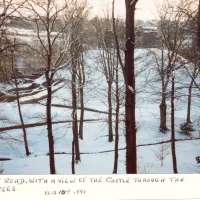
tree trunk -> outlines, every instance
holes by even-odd
[[[72,145],[72,174],[75,174],[75,168],[74,155],[74,140],[73,138]]]
[[[23,135],[25,147],[25,151],[27,156],[31,155],[30,154],[30,151],[29,150],[27,137],[26,130],[24,124],[23,115],[22,117],[21,107],[19,99],[19,94],[18,87],[17,78],[15,72],[13,58],[13,52],[12,54],[12,69],[14,77],[15,85],[16,89],[17,103],[18,107],[18,111],[20,119],[21,125],[22,125]]]
[[[174,86],[175,88],[174,84],[175,86],[174,79],[174,75],[172,78],[172,83],[171,98],[171,144],[172,158],[173,168],[174,174],[177,174],[178,173],[177,166],[176,154],[175,141],[175,121],[174,106]]]
[[[164,63],[164,56],[163,41],[162,43],[162,51],[161,60],[162,58],[161,72],[162,88],[162,100],[160,106],[160,131],[164,133],[168,130],[167,126],[166,122],[167,124],[167,112],[166,97],[165,80]]]
[[[79,132],[79,137],[82,141],[83,139],[83,131],[84,115],[84,90],[85,78],[84,61],[82,48],[82,44],[81,47],[81,61],[79,65],[79,86],[80,102],[80,108],[81,110],[80,115]]]
[[[77,115],[77,99],[76,82],[76,73],[77,68],[74,59],[72,62],[72,101],[73,111],[72,115],[73,121],[72,132],[73,130],[74,142],[76,155],[75,159],[77,164],[80,160],[81,162],[80,157],[79,145],[78,132]]]
[[[49,79],[47,82],[47,102],[46,106],[47,118],[47,127],[48,135],[49,151],[50,167],[50,172],[51,174],[55,174],[56,172],[55,173],[55,168],[54,151],[54,141],[52,129],[52,125],[51,110],[52,91],[51,85],[51,81]]]
[[[162,101],[160,105],[160,131],[164,133],[168,130],[167,127],[167,123],[166,125],[167,121],[167,108],[165,95],[162,96]]]
[[[116,115],[115,130],[115,149],[114,164],[113,174],[117,174],[118,168],[118,148],[119,138],[118,127],[119,123],[118,125],[119,121],[119,108],[120,104],[119,99],[119,92],[118,77],[118,63],[117,61],[116,68]]]
[[[187,113],[187,120],[186,121],[188,124],[191,123],[191,103],[192,95],[191,97],[192,93],[192,90],[193,82],[192,80],[189,86],[188,93],[188,98]]]
[[[109,125],[108,129],[109,135],[108,141],[111,142],[113,141],[113,137],[112,124],[112,87],[111,83],[108,83],[108,127]]]
[[[29,150],[27,137],[26,130],[24,124],[23,118],[21,110],[21,108],[19,100],[19,94],[17,94],[17,99],[18,109],[19,114],[22,127],[23,133],[24,142],[25,146],[25,151],[27,156],[29,156],[31,154]],[[16,88],[17,93],[19,92],[17,90],[19,89]]]
[[[81,109],[80,116],[79,131],[79,137],[82,141],[83,139],[83,130],[84,116],[84,92],[82,87],[80,90],[80,111]]]
[[[49,151],[50,169],[50,174],[55,174],[56,172],[55,167],[54,150],[54,140],[52,128],[52,123],[51,110],[52,92],[52,78],[50,78],[51,62],[52,50],[50,45],[49,45],[49,52],[47,62],[47,66],[45,74],[46,78],[47,86],[46,85],[47,91],[47,98],[46,109],[47,125],[48,139],[49,147]],[[49,36],[48,38],[48,44],[50,44]]]
[[[72,59],[71,65],[72,69],[72,79],[71,83],[72,95],[72,105],[73,109],[72,114],[72,122],[73,120],[72,127],[73,136],[75,151],[75,155],[76,153],[75,160],[77,164],[80,160],[81,161],[80,155],[79,144],[79,138],[77,118],[77,80],[78,69],[77,67],[79,63],[79,57],[80,45],[78,40],[77,39],[77,34],[76,23],[75,25],[72,21],[72,30],[74,30],[71,36],[72,45],[71,46],[70,51]]]
[[[136,98],[135,89],[135,77],[134,58],[135,38],[134,21],[135,13],[135,9],[136,3],[139,1],[135,0],[132,4],[130,0],[126,0],[126,39],[125,60],[125,74],[126,92],[125,113],[126,119],[126,123],[125,121],[126,129],[126,173],[129,174],[136,174],[137,172],[137,157],[136,138],[136,134],[137,130],[136,126],[135,111]]]

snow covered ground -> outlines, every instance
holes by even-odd
[[[156,65],[151,56],[146,56],[149,50],[139,49],[136,52],[136,56],[141,58],[136,61],[136,70],[141,72],[137,78],[137,102],[136,117],[138,122],[137,143],[142,144],[153,143],[170,139],[170,132],[162,135],[159,131],[159,117],[160,91],[161,85],[160,81],[154,82],[155,78],[159,78],[155,69]],[[0,132],[0,158],[10,158],[13,160],[0,162],[0,168],[4,169],[3,174],[49,174],[49,166],[48,147],[46,126],[39,126],[32,128],[27,128],[27,136],[30,148],[32,154],[26,158],[23,142],[23,135],[22,130],[18,129],[4,132]],[[85,119],[95,119],[98,121],[88,122],[84,122],[84,140],[80,140],[81,163],[76,164],[76,174],[111,174],[113,170],[114,156],[114,151],[103,153],[101,151],[114,150],[114,142],[108,143],[107,133],[108,135],[107,114],[97,113],[89,111],[85,111]],[[107,111],[106,81],[104,76],[100,73],[100,68],[96,59],[98,56],[98,51],[90,51],[85,55],[87,59],[86,66],[86,77],[91,77],[86,81],[85,96],[85,107],[91,108],[102,111]],[[156,156],[160,151],[162,145],[138,147],[138,173],[173,173],[171,153],[171,149],[169,145],[164,145],[167,154],[162,167],[161,162]],[[60,124],[53,124],[53,130],[55,141],[55,152],[64,152],[68,154],[56,155],[56,174],[71,174],[71,154],[72,130],[70,122]],[[200,173],[200,166],[196,162],[195,157],[200,155],[200,140],[189,140],[187,141],[176,142],[177,157],[178,169],[179,173]],[[176,105],[175,118],[176,126],[176,139],[191,138],[179,133],[179,127],[186,119],[186,108],[187,104],[186,97],[179,94],[187,94],[187,89],[183,88],[177,92]],[[17,108],[16,101],[11,103],[0,103],[0,118],[5,119],[0,121],[0,127],[6,127],[20,124]],[[45,106],[41,104],[23,104],[21,106],[25,122],[27,124],[45,121]],[[67,81],[64,86],[53,95],[53,104],[71,105],[71,90],[70,85]],[[58,121],[71,120],[72,109],[52,107],[53,121]],[[200,129],[197,125],[196,121],[199,117],[200,105],[197,97],[193,97],[192,118],[196,130],[191,135],[198,137]],[[189,84],[189,79],[179,70],[176,74],[176,87]],[[119,163],[118,174],[125,174],[125,150],[119,150]],[[125,141],[123,125],[124,124],[120,123],[120,129],[119,148],[125,148]],[[70,80],[70,75],[68,69],[57,73],[57,78],[61,76]],[[170,128],[170,111],[168,107],[168,125]],[[45,79],[41,77],[34,82],[41,83]],[[45,104],[45,99],[40,102]],[[160,54],[159,50],[153,50]],[[194,94],[199,92],[194,90]],[[120,112],[123,113],[123,107]]]

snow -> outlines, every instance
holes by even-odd
[[[46,81],[45,75],[42,75],[42,76],[37,79],[36,79],[35,83],[41,84]]]
[[[134,93],[134,89],[130,86],[128,86],[129,90],[133,93]]]
[[[43,156],[39,157],[25,159],[21,159],[10,161],[3,165],[4,169],[6,169],[7,170],[3,173],[15,175],[19,174],[40,175],[47,175],[49,174],[48,170],[49,160],[48,156]],[[100,170],[103,171],[103,174],[111,174],[112,170],[113,156],[111,153],[103,154],[99,156],[95,155],[86,155],[82,156],[82,162],[76,166],[76,174],[84,175],[93,174],[98,174]],[[69,155],[56,155],[55,158],[56,164],[57,162],[56,169],[56,174],[64,175],[71,174],[71,156]],[[106,163],[109,165],[107,166],[101,164],[106,160],[110,161]],[[124,170],[123,164],[122,167],[121,172],[125,171]],[[91,162],[90,167],[86,165]],[[13,168],[15,168],[14,172]]]
[[[47,95],[47,91],[45,90],[43,91],[38,93],[34,95],[28,96],[21,98],[21,101],[20,102],[22,103],[27,101],[30,100],[38,99],[46,95]],[[53,89],[55,90],[65,85],[62,83],[58,84],[56,87],[55,85]]]
[[[130,2],[130,6],[134,4],[135,0],[133,0]]]
[[[154,52],[156,57],[160,58],[161,54],[161,50],[157,49],[136,49],[136,72],[143,71],[136,77],[136,88],[137,96],[136,115],[138,132],[137,133],[137,145],[157,142],[170,139],[170,132],[162,135],[159,131],[159,110],[161,82],[154,80],[159,78],[154,58],[151,52]],[[48,153],[48,146],[46,125],[32,128],[27,128],[27,136],[29,143],[31,155],[26,158],[23,142],[23,135],[22,130],[18,129],[4,132],[0,132],[0,158],[11,158],[11,161],[0,162],[0,166],[4,169],[3,174],[13,175],[14,174],[49,174],[49,157],[45,155]],[[102,119],[98,121],[88,122],[84,122],[84,140],[80,140],[80,152],[85,154],[81,154],[81,162],[76,165],[76,174],[111,174],[113,170],[114,156],[114,151],[107,153],[100,153],[101,151],[114,150],[114,142],[108,143],[108,133],[107,114],[85,111],[85,119]],[[86,71],[86,76],[91,78],[86,80],[85,93],[85,107],[107,112],[107,108],[106,79],[101,73],[98,61],[100,51],[92,50],[85,54],[87,64]],[[55,152],[64,152],[69,154],[55,155],[57,174],[71,174],[71,159],[72,125],[70,122],[53,124],[53,130],[55,142]],[[163,168],[160,161],[156,158],[155,153],[159,151],[161,145],[154,146],[138,147],[138,173],[173,173],[171,153],[171,148],[168,149],[169,153],[164,160]],[[200,173],[200,167],[196,162],[195,157],[200,155],[200,140],[189,141],[176,142],[177,160],[179,173]],[[71,105],[71,74],[69,69],[62,69],[56,73],[55,78],[63,77],[70,82],[66,81],[64,86],[53,94],[52,104]],[[45,114],[46,110],[45,106],[46,100],[42,100],[39,104],[22,104],[21,107],[25,123],[45,122]],[[185,122],[186,114],[187,98],[179,94],[187,94],[187,88],[184,87],[175,94],[180,96],[176,101],[175,121],[176,125],[176,139],[190,138],[190,136],[186,136],[179,133],[179,127],[181,123]],[[0,126],[5,127],[20,124],[16,101],[11,103],[0,103],[0,118],[5,118],[9,121],[1,121]],[[67,108],[52,107],[52,121],[60,121],[71,120],[72,110]],[[192,99],[192,118],[196,130],[191,135],[195,137],[199,137],[199,128],[197,122],[199,115],[200,108],[198,98],[194,96]],[[187,76],[182,70],[176,71],[175,84],[176,87],[187,85],[190,81]],[[126,172],[125,159],[125,150],[119,150],[119,166],[118,173],[122,174]],[[119,148],[125,148],[125,141],[123,123],[119,123],[120,127]],[[46,90],[36,95],[21,98],[20,102],[40,97],[46,93]],[[43,83],[46,77],[42,76],[34,81],[36,83]],[[170,127],[170,111],[168,108],[168,127]],[[52,87],[52,89],[58,89],[63,83]],[[121,118],[124,112],[124,108],[120,108]],[[121,73],[120,78],[120,85],[123,82]],[[199,91],[193,90],[193,94],[198,94]],[[166,63],[167,52],[164,53]],[[81,110],[77,110],[78,118]],[[171,104],[168,99],[167,104]],[[115,116],[113,114],[113,121]]]

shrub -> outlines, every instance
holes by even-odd
[[[192,132],[196,130],[194,129],[192,123],[186,123],[188,122],[181,124],[180,125],[180,132],[184,134],[188,135]]]

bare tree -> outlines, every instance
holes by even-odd
[[[72,111],[73,124],[72,128],[73,134],[74,145],[75,147],[76,157],[75,159],[77,163],[80,161],[81,161],[80,156],[79,146],[78,131],[77,113],[77,81],[76,77],[78,69],[77,70],[78,64],[78,58],[77,53],[79,50],[79,44],[76,43],[78,42],[74,42],[71,46],[72,66],[72,101],[73,113]],[[73,32],[72,37],[72,41],[75,40],[75,36]],[[74,29],[74,24],[72,24],[72,29]]]
[[[79,90],[80,106],[81,111],[80,115],[79,132],[79,138],[83,140],[83,130],[84,114],[84,93],[85,77],[85,69],[84,62],[83,49],[83,45],[81,42],[80,51],[80,55],[81,53],[79,60],[78,76],[79,82]]]
[[[22,126],[23,134],[25,149],[26,155],[29,156],[30,154],[28,143],[26,129],[25,129],[23,117],[21,109],[20,100],[19,92],[18,87],[18,79],[16,74],[16,70],[14,64],[14,54],[15,50],[14,47],[15,49],[14,45],[10,50],[11,52],[11,56],[12,62],[11,67],[12,65],[13,78],[14,76],[15,89],[17,98],[18,114],[19,112],[20,121]]]
[[[119,138],[119,118],[120,102],[119,85],[119,66],[118,61],[115,68],[115,85],[116,89],[115,93],[116,103],[116,108],[115,125],[115,148],[114,163],[113,174],[117,174],[118,168],[118,154]]]
[[[118,168],[118,152],[119,134],[119,101],[119,82],[118,84],[119,78],[119,71],[118,62],[117,62],[116,67],[115,75],[116,91],[116,114],[115,131],[115,150],[114,163],[113,174],[117,174]],[[115,0],[113,0],[112,7],[112,9],[113,31],[115,39],[116,48],[117,52],[117,61],[118,61],[119,59],[121,63],[122,62],[121,59],[119,47],[118,36],[117,38],[115,23]]]
[[[55,167],[54,152],[54,140],[52,128],[52,116],[51,112],[52,92],[52,85],[55,73],[60,69],[67,66],[70,60],[66,61],[66,55],[71,45],[69,38],[70,34],[70,30],[66,35],[66,28],[71,24],[73,20],[77,18],[82,11],[83,8],[76,13],[71,12],[69,17],[67,18],[62,17],[65,11],[68,11],[70,6],[77,0],[65,1],[62,5],[58,4],[55,0],[46,0],[42,1],[36,0],[29,0],[26,4],[25,8],[32,14],[31,19],[24,18],[27,23],[34,24],[33,30],[36,32],[37,36],[42,47],[42,51],[38,52],[45,62],[46,71],[45,72],[47,93],[46,112],[47,127],[49,148],[50,170],[51,175],[56,173]],[[43,30],[46,36],[45,40],[42,39]],[[56,46],[61,47],[57,50]],[[63,41],[61,36],[65,36],[64,37]]]
[[[156,157],[161,163],[161,167],[165,166],[164,165],[164,159],[170,154],[169,150],[170,146],[167,144],[163,144],[159,145],[159,146],[157,151],[154,151],[154,153]]]
[[[188,23],[188,26],[186,27],[188,34],[189,32],[189,37],[187,45],[180,54],[187,59],[184,67],[187,73],[191,79],[188,88],[188,96],[187,109],[187,113],[186,122],[182,124],[181,125],[181,130],[186,133],[188,133],[193,130],[191,118],[191,111],[192,97],[192,93],[193,87],[200,89],[198,84],[196,81],[200,71],[200,60],[200,29],[200,1],[196,0],[184,0],[182,4],[178,6],[178,8],[179,12],[183,13],[184,16]]]
[[[96,35],[98,42],[99,55],[100,59],[98,60],[101,67],[101,72],[102,72],[106,79],[107,85],[107,94],[108,114],[108,141],[111,142],[113,141],[113,127],[112,112],[113,108],[112,101],[112,96],[113,92],[112,87],[114,79],[114,72],[115,72],[114,68],[116,61],[115,47],[115,43],[113,39],[112,22],[108,12],[106,12],[106,16],[104,18],[96,20],[95,29],[96,27]]]
[[[22,7],[26,1],[27,0],[22,0],[18,2],[17,3],[11,0],[8,1],[4,0],[0,2],[0,6],[1,10],[0,17],[0,77],[0,81],[9,81],[13,75],[14,80],[17,103],[18,111],[22,128],[24,141],[25,151],[26,155],[29,156],[30,154],[27,137],[26,129],[25,129],[23,117],[19,98],[20,98],[19,94],[18,85],[18,79],[16,73],[15,64],[15,59],[14,57],[17,52],[17,45],[16,40],[12,41],[7,34],[7,30],[9,26],[10,21],[14,16]]]
[[[171,74],[172,80],[171,97],[171,146],[172,156],[173,170],[176,175],[178,173],[177,166],[176,150],[175,143],[175,108],[174,104],[175,94],[175,77],[174,68],[172,71],[172,76]]]
[[[73,31],[71,35],[70,39],[72,42],[72,44],[70,48],[70,52],[72,60],[71,61],[71,70],[72,78],[71,83],[72,97],[72,101],[73,113],[72,111],[73,124],[72,128],[73,134],[73,141],[75,149],[75,155],[76,153],[75,159],[76,163],[80,162],[81,160],[79,146],[79,138],[83,139],[83,133],[84,111],[84,90],[83,90],[85,82],[84,64],[83,51],[83,45],[82,41],[83,37],[83,23],[84,19],[87,15],[87,11],[86,6],[87,1],[83,1],[81,5],[78,5],[78,2],[74,2],[73,7],[71,7],[70,12],[77,13],[77,15],[80,11],[82,11],[79,15],[79,17],[74,20],[71,24],[71,28]],[[79,97],[80,99],[81,111],[79,129],[78,128],[78,123],[77,112]]]
[[[157,67],[158,72],[160,77],[162,86],[161,90],[161,94],[160,115],[160,131],[164,133],[168,130],[167,125],[167,105],[166,103],[168,86],[170,78],[171,71],[178,61],[177,57],[181,49],[184,47],[185,43],[184,43],[187,37],[187,32],[185,29],[187,22],[183,20],[183,14],[177,10],[177,6],[175,2],[170,1],[166,1],[159,7],[158,5],[158,11],[160,18],[159,25],[158,27],[160,32],[161,48],[161,56],[154,53],[154,57],[156,61]]]
[[[195,59],[193,63],[190,64],[192,69],[192,70],[187,69],[187,66],[185,66],[186,71],[191,74],[191,78],[188,89],[188,94],[187,107],[187,111],[186,124],[184,125],[189,126],[190,126],[192,122],[191,119],[191,113],[192,97],[192,91],[194,84],[194,83],[196,80],[199,74],[200,70],[199,66],[198,68],[198,63],[196,59]],[[196,50],[194,53],[195,56],[196,52]]]
[[[82,141],[83,139],[83,133],[84,115],[84,90],[86,82],[85,65],[84,49],[84,45],[88,42],[86,40],[88,30],[86,30],[85,26],[88,27],[87,18],[90,8],[87,6],[82,14],[79,18],[78,25],[76,26],[78,30],[78,37],[77,39],[79,43],[78,60],[78,68],[77,72],[78,86],[78,93],[80,108],[80,114],[79,133],[79,137]]]

